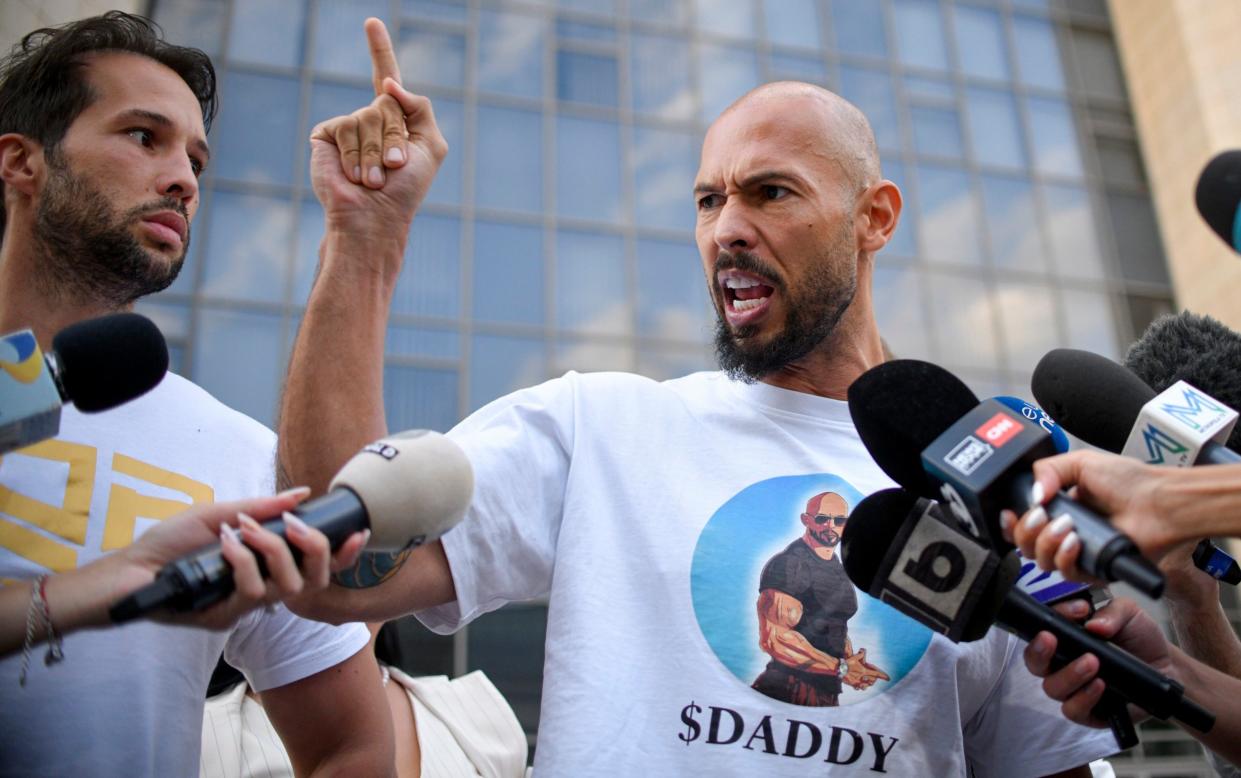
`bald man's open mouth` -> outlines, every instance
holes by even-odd
[[[754,324],[766,314],[776,290],[770,281],[756,274],[732,269],[717,272],[717,281],[727,323],[734,329]]]

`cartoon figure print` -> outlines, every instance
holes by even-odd
[[[848,636],[847,623],[858,610],[857,596],[839,558],[839,543],[848,518],[849,507],[841,495],[828,491],[810,497],[800,518],[805,532],[766,562],[760,577],[758,602],[759,648],[772,658],[751,686],[769,697],[803,706],[838,706],[842,683],[863,691],[878,681],[889,681],[891,676],[866,660],[866,649],[855,651]]]

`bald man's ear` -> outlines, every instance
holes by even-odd
[[[6,191],[10,188],[29,197],[34,196],[43,164],[42,145],[26,136],[16,133],[8,133],[0,136],[0,181],[3,181]]]
[[[903,205],[902,193],[892,181],[882,180],[868,188],[859,199],[858,206],[860,212],[856,223],[859,231],[859,248],[870,253],[879,252],[890,240],[898,224]]]

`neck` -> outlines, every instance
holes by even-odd
[[[884,361],[883,350],[878,328],[869,312],[869,306],[855,305],[850,307],[833,334],[804,357],[761,379],[764,383],[781,388],[839,400],[846,400],[848,387],[863,373]]]

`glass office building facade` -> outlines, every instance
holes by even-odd
[[[1029,393],[1029,373],[1048,349],[1069,345],[1117,357],[1154,315],[1171,309],[1171,290],[1103,0],[200,0],[157,0],[148,9],[173,40],[209,51],[220,73],[222,105],[211,139],[214,152],[186,271],[171,289],[141,306],[168,334],[178,369],[232,406],[273,425],[282,377],[314,274],[323,220],[308,179],[308,134],[318,121],[369,103],[372,95],[361,23],[372,14],[389,23],[407,87],[430,96],[451,151],[414,225],[388,331],[384,389],[390,428],[446,428],[494,397],[570,370],[634,370],[659,379],[711,367],[712,320],[693,237],[693,182],[701,136],[720,109],[757,84],[789,78],[823,84],[856,103],[873,122],[886,176],[902,186],[906,209],[894,241],[877,258],[875,298],[882,332],[895,354],[932,360],[963,376],[981,396]],[[457,673],[482,666],[510,698],[534,740],[541,680],[544,606],[534,602],[492,613],[453,638],[436,638],[410,623],[401,632],[420,657],[414,671]],[[1117,762],[1130,775],[1155,775],[1149,756],[1193,776],[1203,763],[1174,736],[1152,731],[1136,756]]]

